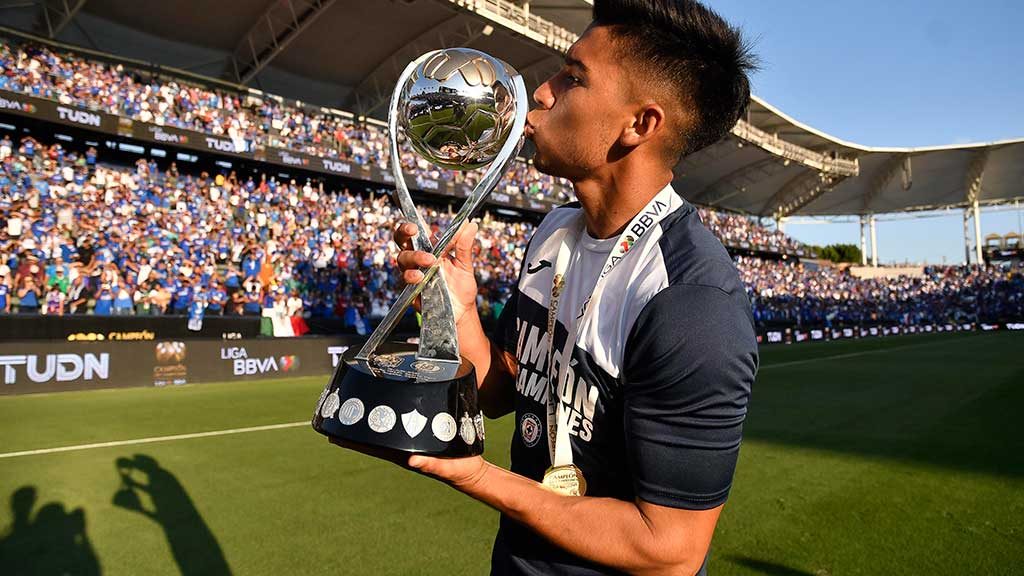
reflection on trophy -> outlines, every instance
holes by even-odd
[[[395,199],[406,221],[417,224],[418,234],[413,240],[415,249],[430,252],[439,259],[425,271],[422,282],[406,287],[362,348],[345,354],[318,402],[312,423],[317,432],[351,442],[410,452],[455,457],[479,454],[483,451],[483,418],[477,405],[476,377],[472,364],[460,356],[452,307],[441,264],[460,226],[478,210],[517,155],[522,144],[528,102],[523,78],[504,62],[481,52],[462,47],[429,52],[412,62],[401,75],[391,100],[389,116],[390,162],[396,184]],[[401,169],[398,136],[400,127],[415,151],[429,161],[448,169],[465,170],[487,167],[483,177],[437,242],[431,242],[428,228],[413,203]],[[415,298],[421,297],[422,326],[418,345],[387,341],[391,333]]]

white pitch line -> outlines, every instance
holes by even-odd
[[[776,363],[760,366],[758,372],[769,368],[786,367],[822,361],[835,360],[900,350],[912,348],[956,342],[970,338],[974,336],[966,336],[964,337],[934,342],[924,342],[858,352],[854,352],[814,358]]]
[[[194,433],[135,439],[50,448],[3,453],[0,453],[0,459],[17,457],[104,448],[135,445],[160,442],[219,436],[280,429],[311,425],[309,421],[298,422],[231,429]]]

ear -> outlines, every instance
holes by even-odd
[[[619,141],[621,146],[632,148],[652,140],[666,128],[666,114],[663,108],[656,102],[649,102],[638,109],[633,117],[632,123],[626,127],[620,136]]]

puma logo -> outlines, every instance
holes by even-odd
[[[551,262],[547,260],[540,260],[535,266],[531,267],[528,266],[527,271],[528,274],[534,274],[540,271],[545,268],[553,266]]]

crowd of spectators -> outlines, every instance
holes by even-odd
[[[805,248],[801,243],[777,230],[771,230],[758,224],[748,217],[742,215],[716,211],[704,208],[698,208],[701,218],[705,225],[727,246],[733,247],[754,248],[783,253],[794,253]]]
[[[193,314],[198,307],[203,314],[263,314],[264,309],[286,310],[288,316],[338,317],[360,332],[383,316],[396,295],[391,226],[399,217],[386,195],[324,190],[321,184],[222,174],[181,174],[174,162],[161,172],[154,161],[139,160],[133,168],[99,165],[94,148],[82,153],[65,150],[59,143],[47,146],[28,136],[17,143],[3,135],[0,148],[0,311],[53,314]],[[496,313],[518,275],[523,246],[532,229],[531,224],[486,218],[481,222],[479,268],[481,308],[487,314]],[[436,231],[447,227],[451,214],[428,208],[424,216]]]
[[[252,151],[263,145],[387,169],[389,158],[386,132],[374,124],[357,122],[350,117],[285,101],[277,97],[205,87],[132,69],[121,64],[112,64],[83,58],[70,52],[54,50],[46,45],[28,42],[15,43],[0,37],[0,89],[58,101],[62,104],[80,106],[162,126],[170,126],[230,138],[238,151]],[[563,202],[569,199],[572,190],[565,182],[540,173],[530,163],[519,162],[505,179],[504,193],[529,195],[533,199]],[[460,172],[435,167],[421,160],[403,145],[402,166],[414,174],[444,181],[476,183],[480,176],[480,171]]]
[[[753,305],[755,320],[762,324],[782,324],[839,326],[881,323],[896,325],[919,325],[1024,319],[1024,268],[1006,269],[995,266],[927,266],[920,276],[901,275],[897,277],[862,278],[853,275],[849,268],[828,265],[812,266],[792,260],[767,259],[735,255],[734,259]]]
[[[133,168],[99,164],[96,150],[72,151],[58,143],[47,145],[27,136],[15,143],[7,134],[0,139],[0,311],[51,314],[263,314],[270,309],[283,316],[334,317],[360,332],[382,318],[398,291],[390,229],[400,216],[383,193],[324,190],[322,184],[253,176],[240,177],[232,172],[183,174],[173,162],[162,171],[153,160],[140,159]],[[1024,273],[988,267],[930,267],[919,277],[862,279],[838,267],[802,265],[799,261],[738,255],[734,258],[760,324],[842,325],[883,322],[905,325],[1024,317]],[[532,224],[484,217],[481,223],[478,251],[479,305],[485,317],[495,319],[517,278],[525,244],[533,230]],[[771,234],[750,221],[712,211],[702,211],[704,219],[723,240],[757,242]],[[451,213],[427,208],[424,216],[436,232],[447,227]]]

